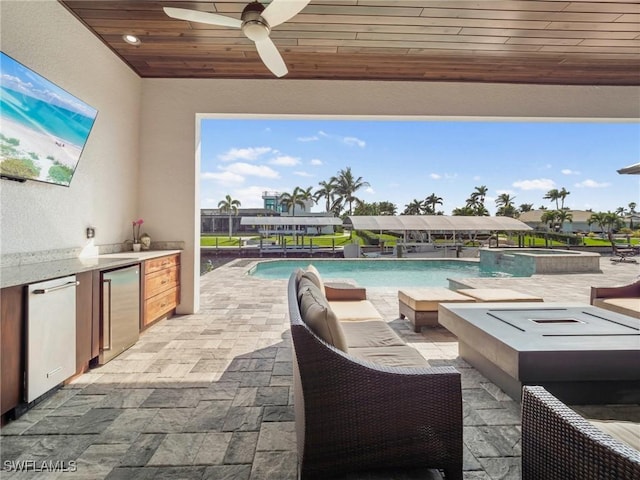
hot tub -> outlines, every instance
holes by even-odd
[[[515,276],[529,276],[536,274],[581,273],[600,273],[600,253],[586,252],[556,249],[531,249],[509,248],[490,248],[480,250],[480,266],[509,273]]]

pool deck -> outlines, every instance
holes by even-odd
[[[240,259],[224,265],[201,278],[201,312],[161,321],[144,332],[136,345],[109,363],[86,373],[1,430],[1,463],[21,460],[77,462],[76,472],[12,473],[0,471],[1,478],[76,479],[223,479],[284,480],[296,478],[296,451],[293,406],[291,351],[286,299],[286,280],[262,280],[245,275],[257,259]],[[427,329],[415,334],[407,321],[398,319],[397,288],[368,287],[368,298],[401,336],[422,353],[432,366],[453,365],[461,372],[464,415],[464,479],[520,479],[520,405],[459,358],[456,338],[445,329]],[[640,273],[640,265],[615,263],[603,256],[600,274],[538,275],[528,278],[489,278],[465,279],[467,285],[486,288],[508,288],[544,297],[545,301],[589,303],[589,286],[611,286],[632,283]],[[439,478],[435,472],[403,472],[392,476],[396,479]],[[640,420],[640,406],[624,406],[624,415]],[[617,408],[580,407],[594,416]],[[388,472],[381,477],[361,474],[344,477],[354,479],[390,478]]]

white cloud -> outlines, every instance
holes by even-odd
[[[334,134],[330,134],[323,131],[318,131],[317,135],[310,137],[298,137],[298,141],[313,141],[321,139],[319,137],[335,140],[349,146],[356,146],[362,148],[366,147],[366,142],[359,138],[352,136],[342,136]]]
[[[367,187],[366,189],[365,187],[365,192],[371,194],[375,194],[375,190],[371,187]]]
[[[278,172],[267,166],[250,164],[242,162],[238,162],[229,165],[224,168],[225,171],[239,175],[248,176],[256,176],[266,178],[281,178]]]
[[[342,141],[346,144],[350,146],[357,146],[361,148],[363,148],[366,146],[366,142],[362,140],[355,137],[344,137]]]
[[[436,173],[431,173],[429,176],[431,179],[438,180],[442,178],[442,176]]]
[[[608,182],[598,182],[594,180],[590,179],[587,179],[583,181],[575,184],[575,187],[582,188],[603,188],[608,187],[612,184]]]
[[[245,178],[241,175],[228,171],[224,171],[220,172],[204,172],[200,175],[202,180],[213,180],[220,183],[230,184],[240,184],[244,182]]]
[[[264,206],[263,204],[262,195],[264,191],[274,191],[274,188],[270,186],[259,186],[254,185],[236,189],[230,193],[232,198],[240,200],[242,208],[260,208]]]
[[[286,155],[280,155],[269,161],[270,164],[282,166],[294,166],[300,164],[299,158],[294,157]]]
[[[302,171],[296,171],[292,174],[302,177],[314,177],[314,175],[310,173]]]
[[[323,162],[319,159],[313,159],[309,162],[311,165],[318,166],[323,165]]]
[[[250,161],[254,161],[266,154],[272,152],[276,152],[270,147],[250,147],[246,148],[233,148],[222,154],[217,158],[224,162],[230,162],[240,160]]]
[[[511,185],[514,187],[523,190],[543,190],[547,191],[551,189],[555,188],[555,183],[553,180],[544,178],[539,178],[541,179],[521,180],[516,181]]]
[[[473,180],[476,181],[480,181],[481,179],[482,178],[478,175],[477,175],[473,177]]]
[[[569,169],[562,169],[561,172],[562,174],[567,175],[580,175],[580,172],[578,171],[573,170]]]

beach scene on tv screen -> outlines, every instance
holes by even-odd
[[[35,180],[68,186],[72,178],[96,117],[98,111],[5,54],[0,52],[1,77],[0,82],[0,173],[5,176]]]

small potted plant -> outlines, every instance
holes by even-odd
[[[143,223],[144,223],[143,219],[137,219],[139,220],[135,220],[132,222],[133,238],[133,251],[138,252],[139,252],[141,248],[140,239],[140,228]]]

